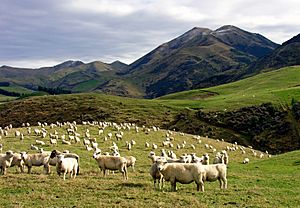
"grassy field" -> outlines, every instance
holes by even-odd
[[[13,92],[21,94],[30,94],[34,92],[35,91],[19,86],[15,85],[17,86],[1,86],[0,89],[2,89],[9,92]]]
[[[0,93],[0,103],[5,102],[6,102],[16,99],[16,97],[1,95]]]
[[[0,177],[0,197],[5,200],[0,200],[0,207],[150,207],[269,207],[299,207],[300,201],[300,170],[300,151],[291,152],[286,154],[273,156],[269,158],[265,155],[263,159],[254,157],[250,149],[246,148],[246,154],[242,156],[241,151],[229,152],[228,181],[228,190],[218,190],[219,182],[205,183],[205,193],[196,192],[196,187],[194,183],[187,185],[178,184],[178,192],[170,192],[170,184],[166,182],[163,191],[154,191],[149,171],[152,162],[146,157],[152,148],[144,148],[145,142],[156,143],[160,147],[155,151],[158,155],[162,147],[161,143],[164,139],[166,134],[165,130],[151,131],[147,134],[140,127],[140,132],[136,133],[133,129],[124,131],[123,140],[117,142],[115,138],[104,142],[103,137],[110,132],[115,133],[116,129],[106,128],[103,135],[98,136],[98,127],[78,125],[78,131],[82,136],[88,128],[92,137],[97,139],[100,149],[104,152],[108,151],[113,141],[119,145],[121,156],[130,155],[137,157],[136,171],[134,173],[129,167],[129,181],[124,181],[120,173],[111,174],[104,178],[92,156],[93,152],[87,151],[81,142],[76,144],[69,145],[62,145],[60,140],[57,147],[50,146],[48,135],[45,140],[47,145],[42,148],[46,150],[58,149],[63,150],[67,149],[80,155],[80,175],[75,179],[68,179],[64,181],[58,177],[53,166],[51,175],[44,175],[41,167],[33,167],[32,175],[16,173],[15,167],[8,169],[8,174]],[[231,144],[201,137],[201,145],[190,135],[183,135],[175,132],[171,135],[175,138],[174,145],[180,144],[185,140],[187,144],[185,149],[173,149],[178,156],[182,154],[196,152],[198,156],[208,152],[212,160],[214,155],[211,150],[203,148],[205,143],[211,145],[219,151]],[[34,144],[37,137],[33,135],[27,135],[25,127],[17,129],[26,135],[22,142],[14,136],[15,129],[10,129],[7,137],[2,136],[3,151],[10,149],[17,152],[22,151],[35,152],[29,149],[30,144]],[[125,147],[125,141],[130,141],[133,138],[137,143],[130,152]],[[57,129],[59,135],[66,134],[66,127],[51,129],[46,127],[47,132],[52,133]],[[245,156],[250,159],[250,163],[246,165],[241,164]],[[196,146],[195,150],[191,148],[191,144]]]
[[[246,79],[231,83],[214,87],[203,89],[187,91],[172,94],[161,97],[159,100],[166,104],[194,108],[202,108],[208,111],[231,109],[235,109],[247,106],[256,105],[267,102],[271,102],[277,105],[290,105],[292,97],[293,98],[300,100],[300,67],[290,67],[284,68],[274,71],[263,73]]]

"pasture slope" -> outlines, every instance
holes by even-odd
[[[63,145],[59,139],[57,148],[49,145],[49,134],[57,130],[59,136],[67,134],[66,130],[68,126],[50,128],[48,125],[44,128],[49,132],[44,140],[47,144],[42,147],[46,150],[63,150],[67,149],[80,155],[80,174],[77,178],[64,181],[57,175],[54,166],[50,175],[43,175],[43,167],[33,167],[32,175],[17,173],[14,167],[9,168],[7,175],[0,175],[0,207],[151,207],[261,207],[297,207],[300,203],[300,159],[300,151],[295,151],[279,155],[274,155],[269,159],[265,153],[263,158],[254,157],[252,149],[246,148],[246,154],[242,155],[241,150],[229,151],[228,180],[228,190],[219,190],[219,182],[205,182],[205,193],[197,192],[195,184],[182,185],[178,184],[178,192],[170,192],[170,184],[166,182],[163,191],[154,191],[152,179],[149,174],[151,162],[147,156],[152,149],[145,147],[145,142],[156,143],[159,147],[155,151],[158,155],[161,149],[172,150],[179,156],[184,153],[196,152],[199,156],[207,152],[212,160],[214,154],[211,149],[206,149],[205,144],[211,145],[219,151],[233,144],[201,137],[201,144],[194,139],[192,135],[175,133],[171,135],[175,140],[173,141],[174,147],[186,140],[186,148],[180,149],[162,147],[162,142],[166,137],[166,130],[154,131],[150,126],[150,132],[146,133],[141,127],[138,134],[132,127],[130,131],[123,129],[124,135],[122,141],[116,141],[114,136],[108,142],[102,139],[110,132],[114,134],[117,130],[111,127],[105,128],[104,133],[98,136],[98,125],[77,125],[80,134],[81,142],[70,145]],[[104,179],[97,166],[96,162],[92,157],[93,152],[87,151],[82,142],[85,129],[89,129],[92,138],[96,138],[100,148],[104,152],[108,151],[113,141],[117,143],[121,155],[134,155],[137,159],[135,173],[129,167],[129,180],[124,182],[120,173],[110,174]],[[36,139],[42,139],[32,133],[28,136],[26,128],[9,129],[7,137],[2,136],[3,151],[12,150],[16,152],[23,151],[35,152],[29,148],[30,144],[34,144]],[[125,142],[132,139],[137,142],[130,152],[125,147]],[[26,136],[23,141],[13,135],[16,129]],[[245,156],[251,160],[249,164],[241,164]],[[195,150],[191,148],[191,144],[195,145]],[[36,128],[42,127],[32,127],[32,131]],[[260,156],[260,151],[256,151]]]
[[[29,97],[0,105],[0,127],[11,124],[18,126],[27,121],[31,123],[64,121],[101,120],[120,122],[132,122],[141,125],[156,125],[166,129],[176,129],[189,133],[202,135],[217,139],[221,138],[231,142],[237,141],[241,144],[254,146],[261,150],[267,150],[273,153],[282,153],[300,148],[299,132],[300,104],[294,105],[300,98],[299,82],[300,78],[300,67],[289,67],[264,73],[236,82],[216,87],[189,91],[173,94],[152,100],[127,98],[95,93],[86,93],[63,95]]]
[[[274,71],[262,73],[242,80],[214,87],[180,92],[164,96],[157,98],[166,104],[187,107],[195,109],[202,109],[205,111],[214,111],[235,110],[243,107],[252,106],[256,106],[261,104],[270,102],[279,108],[291,106],[290,105],[292,99],[300,100],[300,88],[299,84],[300,80],[300,66],[294,66],[290,67],[282,68]]]

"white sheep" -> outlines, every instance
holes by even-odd
[[[203,190],[204,183],[202,179],[204,172],[203,168],[201,168],[202,166],[195,163],[169,163],[165,160],[158,159],[155,163],[159,172],[162,174],[165,181],[170,181],[171,185],[171,191],[176,191],[176,182],[178,182],[182,184],[188,184],[195,181],[197,185],[197,190],[199,191],[201,186],[201,190]]]
[[[65,155],[61,154],[57,156],[57,162],[56,169],[59,176],[60,176],[61,173],[63,173],[63,180],[65,180],[66,174],[69,173],[70,173],[70,177],[71,179],[73,175],[74,180],[75,178],[77,173],[78,167],[78,162],[76,158],[65,157]]]
[[[14,153],[13,155],[13,159],[11,163],[10,167],[17,166],[20,170],[21,174],[22,173],[24,172],[24,168],[25,166],[24,161],[23,161],[20,153]]]
[[[6,171],[9,166],[10,168],[11,162],[12,164],[14,154],[13,153],[10,149],[9,151],[8,151],[4,154],[0,154],[0,170],[3,174],[4,176],[6,173]]]
[[[39,145],[45,145],[45,142],[40,140],[35,140],[36,144]]]
[[[49,163],[50,155],[46,153],[29,154],[25,152],[20,152],[22,159],[23,160],[25,165],[27,166],[28,170],[28,174],[32,173],[31,172],[32,166],[44,166],[44,170],[46,174],[49,174],[50,172],[50,168]]]
[[[156,181],[158,181],[158,186],[160,191],[163,187],[163,177],[162,173],[158,171],[157,164],[155,163],[153,163],[149,171],[149,172],[153,179],[154,185],[154,191],[156,191]]]
[[[203,181],[207,181],[211,182],[214,181],[219,180],[220,184],[220,189],[227,189],[227,166],[224,164],[212,164],[210,165],[201,165],[204,170]],[[204,191],[204,186],[201,188],[203,188],[202,191]]]
[[[244,158],[243,164],[248,164],[250,162],[249,158]]]
[[[124,157],[108,156],[101,155],[98,153],[94,153],[93,157],[97,162],[99,166],[99,167],[103,172],[104,178],[106,175],[106,169],[111,170],[119,170],[123,175],[123,177],[126,181],[128,178],[127,173],[127,169],[126,164],[127,166],[127,161]]]
[[[126,166],[128,167],[126,168],[131,167],[132,167],[132,170],[135,171],[135,167],[136,159],[134,156],[124,156],[124,158],[125,158],[127,162]]]

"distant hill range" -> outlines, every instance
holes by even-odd
[[[108,64],[98,61],[88,63],[84,63],[80,61],[67,61],[61,64],[51,67],[45,67],[37,69],[28,69],[16,68],[5,66],[0,67],[0,82],[8,82],[32,89],[36,89],[40,86],[50,88],[60,88],[74,92],[85,92],[98,91],[110,94],[132,97],[140,97],[153,98],[175,92],[198,88],[213,86],[238,80],[251,75],[259,73],[264,70],[269,69],[276,69],[285,66],[296,65],[300,64],[300,39],[299,34],[281,45],[276,44],[259,34],[248,32],[234,26],[228,25],[215,30],[196,27],[176,38],[159,46],[155,49],[131,64],[127,65],[119,61]]]

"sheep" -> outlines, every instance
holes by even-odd
[[[55,139],[50,138],[50,144],[53,145],[57,146],[57,139],[53,138]]]
[[[205,165],[209,165],[209,155],[207,153],[203,155],[203,160],[202,164]]]
[[[197,191],[199,191],[201,186],[201,191],[204,192],[204,181],[212,181],[219,180],[221,189],[227,189],[227,180],[226,176],[227,172],[227,168],[225,164],[202,165],[194,163],[188,163],[190,164],[182,163],[168,163],[163,160],[157,160],[156,162],[159,172],[161,172],[165,180],[171,182],[171,190],[176,192],[176,182],[179,182],[183,184],[187,184],[194,181],[197,185]]]
[[[46,153],[29,154],[26,152],[20,152],[22,159],[23,160],[25,165],[27,166],[28,170],[28,174],[32,173],[31,172],[32,166],[44,166],[44,170],[46,174],[48,174],[50,173],[50,169],[49,164],[50,155]]]
[[[80,159],[79,155],[75,154],[76,153],[71,153],[67,150],[66,150],[62,152],[61,152],[57,150],[53,150],[50,155],[50,158],[49,163],[53,163],[49,165],[54,165],[54,167],[57,163],[58,157],[56,156],[60,155],[64,155],[64,158],[75,158],[77,161],[78,166],[77,169],[77,176],[79,173],[79,159]]]
[[[98,153],[94,153],[93,157],[96,161],[98,163],[99,167],[103,172],[103,175],[105,178],[106,174],[106,169],[111,170],[118,170],[123,174],[123,178],[126,180],[128,180],[127,171],[127,161],[124,157],[108,156],[101,155]]]
[[[76,158],[65,157],[65,155],[61,154],[57,156],[57,162],[56,169],[59,176],[60,176],[61,173],[63,173],[63,180],[65,180],[66,174],[69,173],[70,173],[70,178],[72,178],[72,176],[75,180],[78,168],[78,162]]]
[[[250,162],[249,158],[245,158],[243,162],[243,164],[248,164]]]
[[[20,170],[21,173],[24,173],[24,168],[25,166],[24,161],[23,161],[20,153],[14,153],[13,155],[13,159],[11,163],[10,167],[17,166]]]
[[[6,175],[6,171],[9,166],[10,168],[11,162],[12,164],[14,154],[13,153],[10,149],[9,151],[8,151],[4,154],[0,154],[0,171],[4,174],[2,175]]]
[[[202,179],[204,183],[204,181],[207,181],[211,182],[214,181],[219,180],[220,184],[220,189],[227,189],[227,166],[224,164],[213,164],[209,165],[201,165],[204,170],[204,174]],[[202,192],[204,192],[204,185],[202,188]]]
[[[44,141],[36,140],[35,139],[36,145],[45,145],[45,142]]]
[[[152,146],[153,151],[155,148],[156,150],[158,146],[157,145],[153,143]]]
[[[156,152],[151,151],[148,156],[148,158],[150,158],[153,164],[158,158],[160,158],[160,156],[156,156],[155,153]]]
[[[155,164],[157,168],[158,172],[162,174],[165,181],[170,181],[171,185],[171,191],[176,191],[176,182],[178,182],[184,184],[188,184],[194,181],[197,185],[197,191],[199,191],[201,185],[201,190],[203,190],[204,183],[202,180],[204,173],[202,166],[195,163],[167,163],[167,161],[162,159],[163,160],[160,159],[156,160]],[[155,168],[155,166],[152,167]]]
[[[149,171],[149,172],[153,179],[154,185],[154,191],[156,191],[156,180],[158,180],[158,183],[159,189],[160,191],[163,187],[163,174],[162,176],[161,172],[158,171],[157,164],[155,163],[153,163]]]
[[[128,167],[126,168],[131,167],[132,167],[132,170],[135,171],[135,168],[136,158],[132,156],[124,156],[124,158],[125,158],[127,162],[126,166]]]
[[[71,145],[71,142],[70,141],[62,140],[62,144]]]
[[[40,149],[36,146],[32,144],[30,146],[31,151],[32,150],[38,150]]]
[[[150,147],[150,144],[147,142],[145,142],[145,147],[148,148]]]

